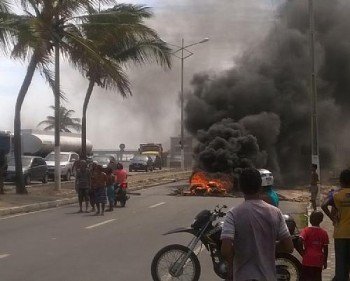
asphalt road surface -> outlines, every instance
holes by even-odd
[[[90,213],[79,214],[75,205],[4,218],[0,218],[0,281],[90,281],[107,280],[130,281],[151,280],[150,267],[153,256],[161,248],[169,244],[178,243],[186,245],[192,237],[188,234],[176,234],[165,236],[161,234],[176,227],[188,226],[192,223],[194,216],[203,209],[213,209],[217,204],[233,206],[244,200],[239,198],[196,197],[186,196],[171,196],[172,191],[184,183],[174,183],[141,190],[141,196],[134,195],[127,203],[126,208],[119,208],[102,216],[94,216]],[[202,271],[200,280],[207,281],[220,280],[213,272],[209,255],[204,248],[199,254]],[[298,203],[282,202],[282,210],[289,212],[298,212],[299,208]]]

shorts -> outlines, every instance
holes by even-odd
[[[87,203],[89,200],[89,193],[88,189],[78,189],[78,197],[80,202],[85,200]]]
[[[311,200],[316,200],[318,192],[318,186],[316,185],[312,185],[310,186]]]
[[[300,281],[322,281],[322,268],[320,267],[314,267],[306,266],[302,265],[301,272],[301,276]]]

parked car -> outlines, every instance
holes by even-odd
[[[41,181],[45,184],[48,180],[48,167],[44,159],[40,157],[34,156],[21,156],[24,179],[26,185],[30,185],[32,180],[36,180]],[[6,177],[5,181],[16,181],[15,166],[15,162],[14,158],[10,158],[8,162],[8,165]]]
[[[159,155],[149,155],[150,159],[151,158],[153,162],[153,169],[160,169],[161,171],[162,167],[162,161]]]
[[[95,162],[100,165],[105,169],[108,167],[111,167],[113,172],[116,170],[117,161],[116,160],[114,156],[110,155],[93,155],[92,160],[94,162]]]
[[[71,176],[75,174],[75,170],[74,172],[73,167],[75,161],[79,160],[79,156],[77,153],[73,152],[62,152],[61,151],[60,156],[61,176],[67,181],[71,180]],[[55,170],[55,154],[56,153],[52,152],[46,156],[45,159],[46,162],[48,167],[48,173],[50,178],[54,178]]]
[[[145,155],[135,155],[130,161],[129,168],[129,172],[142,170],[147,172],[148,171],[150,170],[151,172],[153,169],[153,162],[151,158],[149,156]]]

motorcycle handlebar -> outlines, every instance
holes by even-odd
[[[221,212],[221,210],[218,214],[219,217],[223,217],[227,214],[225,212]]]
[[[216,207],[213,213],[215,214],[215,216],[219,217],[223,217],[227,214],[221,210],[226,208],[228,207],[226,205],[221,206],[223,207],[219,207],[219,205],[217,206]]]

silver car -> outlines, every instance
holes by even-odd
[[[60,155],[60,161],[61,175],[65,180],[69,181],[71,180],[71,176],[75,174],[75,170],[74,172],[73,167],[75,161],[79,160],[79,156],[77,153],[73,152],[61,152]],[[45,158],[46,164],[47,162],[49,176],[50,178],[54,178],[55,168],[55,154],[56,153],[52,152],[46,156]]]

